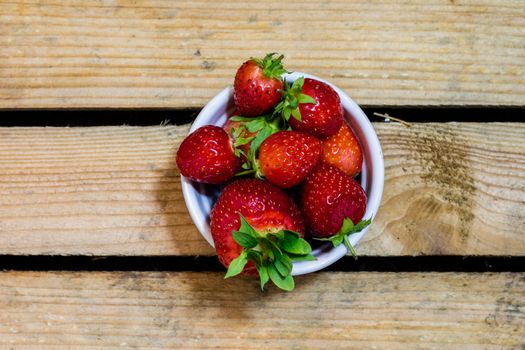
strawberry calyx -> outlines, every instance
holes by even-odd
[[[244,156],[246,160],[242,165],[243,170],[235,175],[239,176],[250,174],[255,174],[255,178],[263,179],[264,177],[260,170],[257,157],[260,146],[269,136],[281,130],[281,121],[277,118],[273,118],[271,114],[269,114],[254,118],[248,118],[240,116],[232,116],[231,121],[246,121],[248,122],[233,131],[234,144],[233,142],[235,155],[238,157]],[[238,147],[251,142],[250,147],[247,154]],[[257,135],[247,138],[242,137],[244,130]]]
[[[281,80],[281,75],[285,73],[290,73],[284,69],[282,62],[284,55],[281,55],[276,58],[272,57],[278,53],[272,52],[274,53],[268,53],[263,59],[251,57],[250,59],[254,62],[261,68],[262,68],[265,76],[272,79],[276,79]]]
[[[300,121],[302,120],[301,114],[299,108],[299,104],[315,104],[317,103],[315,99],[309,95],[302,93],[302,89],[304,82],[304,77],[299,77],[301,78],[296,79],[291,86],[285,81],[284,81],[281,101],[275,108],[274,114],[281,115],[287,124],[291,116]]]
[[[241,224],[239,230],[231,232],[235,242],[240,245],[243,249],[239,256],[231,261],[224,279],[239,275],[243,270],[248,261],[252,261],[255,265],[260,277],[260,284],[262,291],[270,279],[278,288],[286,291],[290,291],[294,289],[295,284],[291,274],[294,261],[306,261],[315,260],[315,257],[311,254],[312,250],[308,242],[300,237],[299,233],[289,230],[281,230],[269,232],[258,232],[249,224],[243,216],[239,213]]]
[[[324,241],[330,241],[333,245],[335,247],[339,246],[342,243],[344,243],[356,261],[357,259],[357,255],[349,239],[350,235],[361,231],[371,223],[372,219],[362,220],[354,225],[350,218],[346,217],[343,221],[341,228],[336,234],[330,237],[324,238],[314,238],[315,240]]]

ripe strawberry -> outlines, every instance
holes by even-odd
[[[240,162],[234,153],[230,138],[226,132],[221,128],[216,126],[208,125],[196,130],[184,139],[177,152],[176,161],[182,175],[194,181],[215,184],[223,183],[233,177],[235,173],[240,167]]]
[[[303,186],[301,196],[301,205],[307,229],[315,237],[322,240],[330,240],[335,247],[343,242],[355,257],[355,253],[348,239],[349,234],[360,231],[369,224],[370,220],[361,220],[366,210],[366,195],[361,186],[352,178],[333,166],[321,163],[307,179]]]
[[[261,289],[271,279],[280,289],[291,290],[295,286],[291,274],[293,260],[312,260],[311,248],[307,242],[301,238],[304,234],[304,225],[302,216],[298,208],[291,198],[278,188],[264,181],[256,179],[242,179],[231,183],[225,187],[214,206],[211,213],[211,230],[219,260],[228,270],[225,278],[234,276],[242,272],[245,266],[247,274],[258,270],[261,281]]]
[[[363,159],[362,149],[355,134],[349,125],[345,122],[343,122],[342,126],[336,134],[326,138],[323,142],[323,148],[322,161],[336,167],[350,176],[355,177],[361,170]]]
[[[281,62],[284,57],[283,54],[277,58],[272,58],[276,53],[269,53],[262,59],[253,58],[243,63],[237,71],[234,82],[234,99],[236,107],[241,115],[249,117],[255,117],[270,112],[280,102],[283,85],[281,79],[281,75],[286,72],[283,67]]]
[[[289,121],[290,125],[293,129],[311,134],[321,139],[334,135],[339,129],[343,122],[343,108],[339,97],[335,90],[327,84],[317,80],[308,78],[299,78],[289,87],[285,84],[284,100],[276,107],[277,112],[281,111],[285,120]]]
[[[269,182],[282,188],[289,188],[299,184],[304,180],[313,169],[321,157],[322,149],[322,142],[311,135],[295,131],[280,131],[266,138],[259,150],[258,172]]]

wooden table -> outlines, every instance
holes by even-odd
[[[162,1],[0,0],[0,268],[0,349],[266,348],[270,349],[339,348],[523,349],[525,345],[525,61],[525,2],[517,0],[330,1]],[[236,68],[243,59],[273,51],[286,53],[287,67],[325,77],[346,91],[371,114],[377,111],[413,121],[412,127],[378,121],[374,123],[383,147],[386,171],[385,192],[378,218],[357,249],[361,260],[345,259],[326,271],[298,278],[295,292],[284,293],[272,288],[262,294],[254,279],[240,278],[226,281],[210,247],[197,233],[184,205],[174,154],[196,113],[218,90],[231,83]]]

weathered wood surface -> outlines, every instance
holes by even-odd
[[[288,68],[322,76],[343,88],[361,104],[392,105],[525,105],[525,4],[522,0],[414,1],[339,1],[323,2],[307,0],[295,1],[232,1],[196,0],[174,1],[149,0],[93,1],[75,0],[42,2],[33,0],[21,1],[1,0],[0,5],[0,108],[165,107],[200,107],[214,94],[232,81],[236,67],[248,57],[276,51],[287,54]]]
[[[298,285],[293,293],[278,292],[275,287],[262,294],[255,279],[238,278],[224,281],[221,273],[60,273],[4,272],[0,275],[0,347],[18,349],[65,349],[74,348],[121,349],[210,348],[233,349],[259,348],[284,349],[352,348],[367,349],[519,349],[525,342],[525,275],[508,273],[489,274],[443,273],[321,273],[297,278]]]
[[[176,148],[188,130],[187,126],[67,128],[0,128],[0,254],[177,255],[210,255],[214,253],[194,228],[181,195],[180,178],[175,166]],[[375,123],[383,147],[386,169],[385,190],[381,209],[372,227],[358,247],[360,255],[418,255],[422,254],[493,255],[525,255],[525,123],[459,123],[417,124],[410,128],[397,124]]]

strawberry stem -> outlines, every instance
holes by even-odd
[[[357,254],[350,241],[349,238],[350,235],[361,231],[371,223],[372,218],[365,220],[359,221],[355,226],[350,218],[346,217],[343,222],[339,231],[335,234],[330,237],[324,238],[314,238],[315,240],[324,241],[329,241],[336,247],[343,243],[354,258],[357,261]]]
[[[351,254],[356,261],[358,258],[357,254],[352,245],[349,239],[349,235],[344,235],[343,238],[344,243],[348,250]]]

